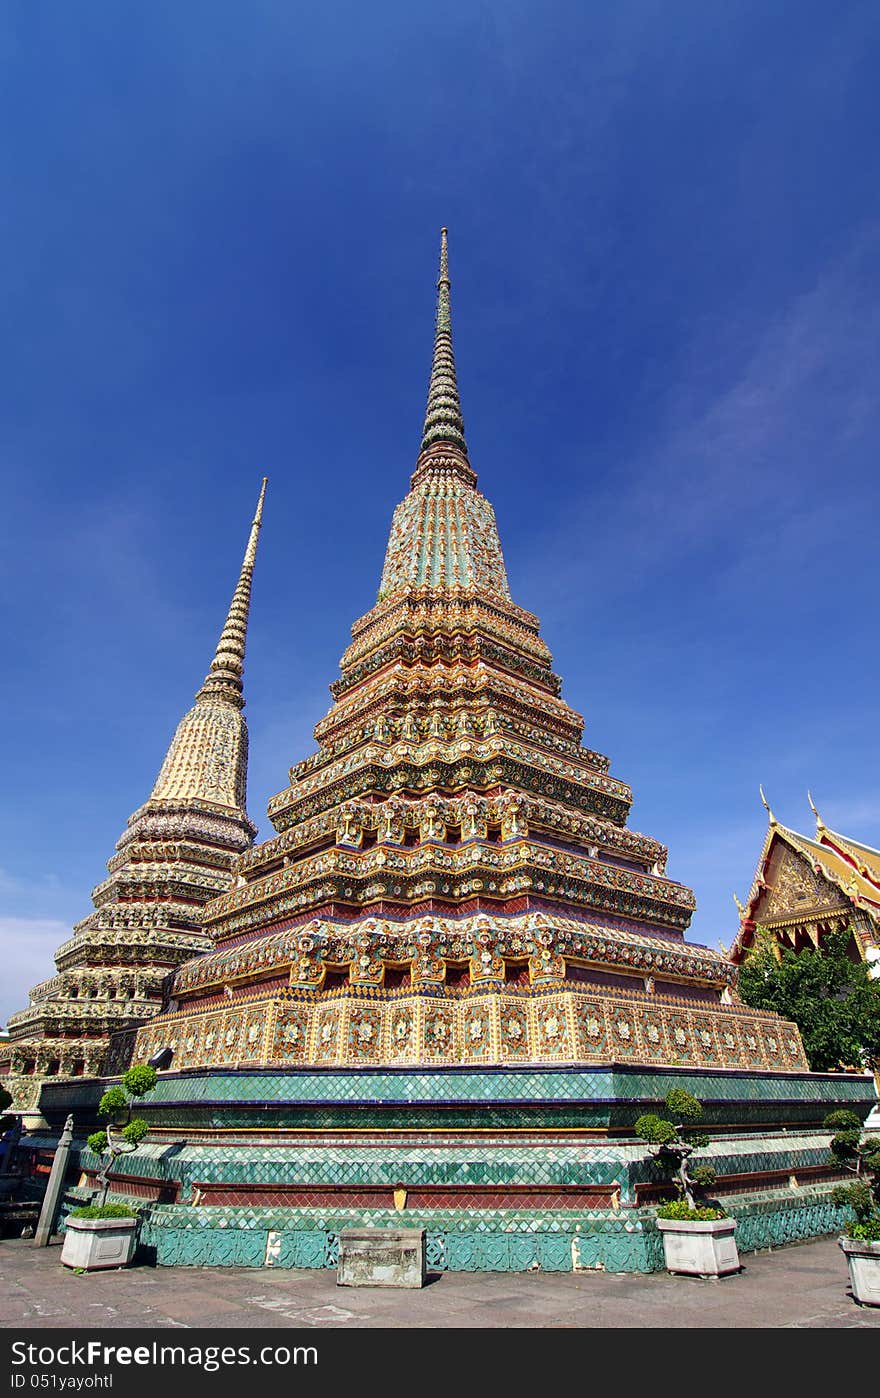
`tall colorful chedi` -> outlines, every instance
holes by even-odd
[[[453,355],[446,234],[442,235],[435,342],[423,436],[408,494],[394,513],[377,604],[353,626],[329,713],[314,730],[319,751],[290,769],[288,785],[268,804],[275,835],[239,857],[234,885],[203,908],[203,928],[214,946],[176,971],[167,1010],[137,1032],[136,1062],[170,1049],[174,1057],[142,1110],[153,1125],[148,1142],[126,1160],[117,1188],[151,1204],[145,1234],[163,1263],[331,1266],[341,1226],[422,1224],[435,1268],[650,1268],[659,1264],[660,1245],[647,1204],[663,1194],[631,1126],[675,1085],[688,1086],[706,1105],[722,1193],[751,1189],[752,1231],[742,1249],[835,1226],[821,1117],[840,1101],[867,1113],[874,1094],[870,1079],[810,1075],[796,1027],[738,1002],[735,969],[723,955],[684,940],[695,902],[690,890],[666,876],[666,848],[626,828],[632,793],[600,754],[582,746],[583,719],[564,702],[536,618],[512,601],[492,507],[478,490],[466,444]],[[44,1093],[47,1112],[77,1111],[84,1126],[103,1084]],[[779,1194],[798,1171],[799,1195]],[[83,1153],[87,1174],[101,1162]],[[120,1037],[118,1068],[129,1051]]]
[[[217,949],[180,969],[172,991],[179,1008],[140,1033],[138,1055],[171,1045],[176,1069],[218,1063],[339,1064],[510,1063],[602,1059],[612,1043],[617,1060],[805,1067],[797,1032],[756,1022],[729,1001],[735,973],[721,955],[683,940],[695,903],[691,891],[665,877],[666,850],[656,841],[626,829],[632,791],[609,773],[608,759],[582,746],[583,719],[565,703],[535,616],[512,602],[492,505],[478,490],[465,441],[452,344],[446,234],[442,238],[435,344],[422,442],[408,495],[394,513],[376,607],[355,623],[328,714],[314,730],[320,751],[291,769],[289,785],[268,803],[276,835],[239,859],[237,885],[206,907],[204,925]]]
[[[252,580],[266,484],[264,480],[239,578],[211,667],[191,709],[181,719],[148,800],[129,819],[107,868],[109,876],[92,891],[94,911],[73,927],[73,935],[55,954],[57,974],[31,989],[29,1007],[9,1018],[9,1039],[0,1052],[0,1076],[13,1097],[12,1106],[32,1125],[40,1121],[39,1100],[43,1084],[55,1079],[102,1074],[111,1035],[142,1023],[162,1008],[164,985],[169,973],[213,944],[201,928],[204,904],[231,885],[236,859],[252,845],[256,830],[246,812],[248,732],[244,715],[243,672]]]

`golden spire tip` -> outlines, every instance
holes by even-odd
[[[778,823],[770,807],[764,792],[763,786],[759,783],[759,792],[762,803],[768,813],[771,825],[779,824]]]
[[[253,525],[257,525],[261,524],[264,501],[266,493],[268,477],[263,476],[262,481],[261,488],[253,521]]]

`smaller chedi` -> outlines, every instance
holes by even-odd
[[[264,480],[237,584],[212,664],[193,706],[180,721],[148,800],[130,817],[108,864],[108,877],[92,891],[94,910],[73,928],[73,936],[55,952],[56,974],[31,989],[29,1007],[9,1017],[9,1039],[0,1045],[0,1075],[12,1097],[12,1106],[31,1126],[40,1124],[39,1096],[46,1081],[102,1074],[111,1036],[143,1023],[161,1008],[164,983],[170,971],[213,945],[201,928],[204,904],[230,887],[237,858],[252,845],[256,830],[246,812],[248,731],[244,715],[243,672],[252,580],[266,487]]]

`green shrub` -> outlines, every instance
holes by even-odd
[[[684,1088],[672,1088],[663,1100],[667,1115],[646,1112],[637,1119],[634,1126],[635,1133],[649,1144],[657,1169],[675,1186],[684,1207],[692,1210],[697,1207],[694,1191],[708,1187],[717,1179],[715,1170],[709,1165],[703,1164],[691,1169],[689,1160],[695,1149],[710,1144],[707,1134],[686,1128],[703,1117],[702,1103]]]
[[[832,1192],[832,1200],[836,1205],[850,1207],[859,1223],[864,1223],[874,1215],[875,1211],[873,1192],[868,1183],[863,1180],[857,1180],[850,1184],[835,1186]]]
[[[104,1117],[115,1117],[129,1110],[129,1099],[122,1087],[117,1085],[106,1090],[100,1100],[98,1108],[98,1115]]]
[[[656,1210],[657,1218],[680,1221],[708,1221],[728,1217],[722,1208],[714,1206],[704,1206],[690,1207],[684,1198],[667,1203]]]
[[[75,1218],[98,1219],[127,1218],[136,1218],[136,1214],[131,1207],[120,1204],[108,1204],[98,1205],[80,1206],[70,1211],[70,1217]]]
[[[121,1135],[126,1142],[135,1146],[148,1134],[149,1124],[141,1118],[132,1118],[131,1114],[133,1102],[153,1090],[157,1082],[157,1071],[148,1065],[134,1065],[123,1075],[121,1084],[111,1087],[103,1094],[98,1107],[98,1114],[111,1120],[116,1127],[121,1127]],[[110,1170],[121,1150],[110,1144],[107,1132],[98,1132],[89,1137],[88,1143],[96,1152],[109,1154],[110,1159],[98,1176],[104,1187],[102,1206],[105,1202],[109,1188]]]
[[[701,1102],[684,1088],[673,1088],[667,1094],[665,1100],[666,1109],[675,1117],[685,1121],[697,1121],[702,1117],[703,1111]]]
[[[155,1088],[157,1081],[157,1070],[149,1065],[136,1065],[127,1070],[122,1079],[122,1087],[129,1097],[135,1099],[145,1095]]]
[[[857,1222],[851,1223],[845,1228],[845,1236],[854,1240],[870,1242],[880,1242],[880,1213],[862,1223]]]
[[[848,1109],[836,1109],[825,1116],[823,1124],[825,1128],[836,1131],[841,1130],[855,1130],[860,1132],[862,1124],[860,1117],[854,1112]]]
[[[639,1117],[635,1123],[634,1128],[636,1135],[650,1144],[657,1145],[668,1144],[676,1140],[676,1129],[672,1122],[653,1113],[647,1113]]]
[[[851,1209],[856,1218],[844,1226],[844,1236],[865,1241],[880,1241],[880,1142],[868,1135],[862,1136],[861,1120],[855,1113],[843,1109],[830,1112],[824,1120],[825,1127],[837,1131],[830,1143],[831,1154],[836,1164],[844,1166],[856,1176],[850,1184],[836,1186],[832,1193],[833,1202]]]

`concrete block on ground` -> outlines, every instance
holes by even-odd
[[[341,1230],[339,1237],[339,1252],[337,1284],[343,1286],[418,1288],[424,1286],[426,1275],[425,1229],[412,1229],[361,1228]]]

